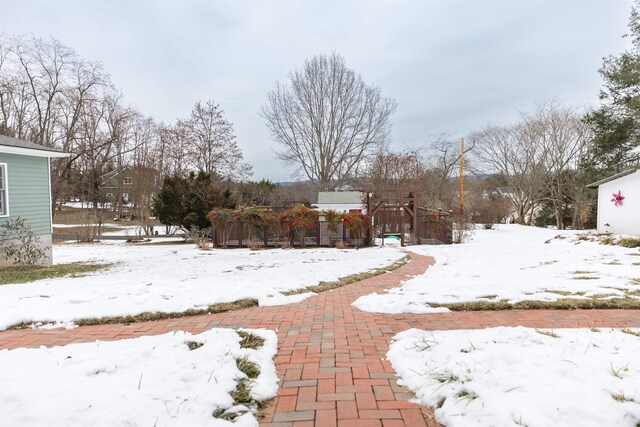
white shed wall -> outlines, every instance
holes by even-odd
[[[636,236],[640,236],[640,170],[634,173],[600,185],[598,191],[598,232],[603,233],[609,232],[617,234],[624,234]],[[619,190],[624,198],[622,206],[615,206],[611,199]]]
[[[366,208],[361,204],[326,204],[318,203],[316,205],[319,210],[327,210],[331,209],[336,211],[345,213],[351,210],[359,210],[366,211]]]

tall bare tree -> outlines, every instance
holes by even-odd
[[[179,121],[176,126],[180,136],[184,136],[185,147],[188,154],[191,166],[195,169],[209,174],[227,178],[243,178],[251,175],[251,168],[242,162],[243,155],[236,142],[236,138],[233,131],[233,125],[228,121],[219,105],[211,101],[205,103],[197,102],[194,106],[188,119]]]
[[[307,60],[302,68],[293,71],[289,77],[289,83],[278,83],[273,91],[269,92],[266,105],[262,109],[262,114],[274,139],[283,146],[278,156],[285,164],[294,167],[322,189],[338,187],[357,174],[364,159],[375,153],[388,137],[390,127],[389,118],[397,106],[393,100],[383,97],[379,88],[368,86],[354,70],[347,68],[343,57],[335,53],[329,56],[321,55]]]

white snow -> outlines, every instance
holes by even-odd
[[[640,421],[640,338],[618,330],[561,329],[552,331],[558,338],[552,337],[530,328],[500,327],[482,330],[466,330],[430,332],[414,329],[396,335],[387,356],[400,378],[398,382],[415,392],[418,402],[433,408],[437,421],[449,427],[466,426],[527,426],[531,427],[562,426],[637,426]]]
[[[205,308],[209,305],[249,298],[258,299],[261,305],[277,305],[297,302],[314,294],[283,296],[282,292],[316,285],[321,281],[332,281],[344,276],[388,265],[404,255],[396,248],[375,248],[339,250],[334,248],[283,249],[263,250],[236,249],[201,251],[194,245],[130,245],[123,242],[110,242],[106,244],[72,244],[54,245],[54,259],[57,264],[79,261],[93,261],[115,263],[111,268],[84,277],[48,279],[25,284],[0,285],[0,330],[17,323],[42,321],[67,323],[82,318],[129,315],[150,311],[178,312],[193,308]]]
[[[525,300],[552,301],[564,298],[609,298],[615,296],[625,296],[625,291],[637,292],[627,295],[631,298],[640,298],[637,293],[640,289],[640,250],[599,244],[595,242],[577,240],[578,235],[585,232],[561,231],[515,225],[503,225],[494,230],[476,230],[471,240],[459,245],[425,246],[413,246],[409,249],[420,254],[434,256],[437,263],[424,273],[383,294],[374,293],[360,298],[353,304],[361,310],[388,313],[399,313],[403,312],[426,313],[449,311],[445,308],[430,307],[428,303],[444,304],[477,301],[493,301],[506,300],[512,303]],[[562,295],[568,292],[574,295]]]
[[[212,414],[217,408],[227,409],[233,405],[233,400],[228,394],[236,388],[236,380],[247,377],[236,367],[236,358],[246,357],[260,367],[261,375],[250,383],[252,398],[264,400],[274,397],[277,391],[277,378],[273,358],[276,352],[277,338],[273,331],[261,330],[249,331],[265,338],[265,345],[256,350],[239,348],[239,335],[231,329],[213,329],[197,335],[181,332],[116,341],[75,344],[51,348],[0,350],[0,426],[61,426],[258,426],[258,422],[250,412],[240,416],[235,423],[213,418]],[[202,347],[190,351],[186,344],[187,340],[203,343]]]

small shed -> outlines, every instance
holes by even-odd
[[[363,211],[367,209],[364,206],[364,201],[367,194],[359,191],[327,191],[327,192],[318,192],[318,202],[314,205],[320,210],[329,210],[329,209],[344,213],[352,211]]]
[[[588,185],[589,188],[598,188],[598,196],[597,229],[599,233],[610,233],[630,235],[640,237],[640,167],[633,167],[624,171]]]
[[[52,229],[50,159],[56,157],[65,157],[69,154],[46,147],[0,134],[0,226],[11,219],[22,218],[38,238],[46,256],[42,263],[44,265],[52,265]],[[1,257],[0,266],[7,266],[12,264],[12,260]],[[12,235],[3,241],[12,241]]]

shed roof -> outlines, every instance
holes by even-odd
[[[4,135],[0,135],[0,152],[19,154],[33,155],[45,157],[66,157],[68,154],[62,151],[48,147]]]
[[[587,185],[587,188],[596,188],[603,184],[607,183],[612,181],[623,177],[634,173],[640,170],[640,168],[633,168],[616,174],[595,182]]]
[[[364,193],[357,191],[332,191],[328,192],[318,192],[318,204],[356,204],[361,205],[363,202]]]

